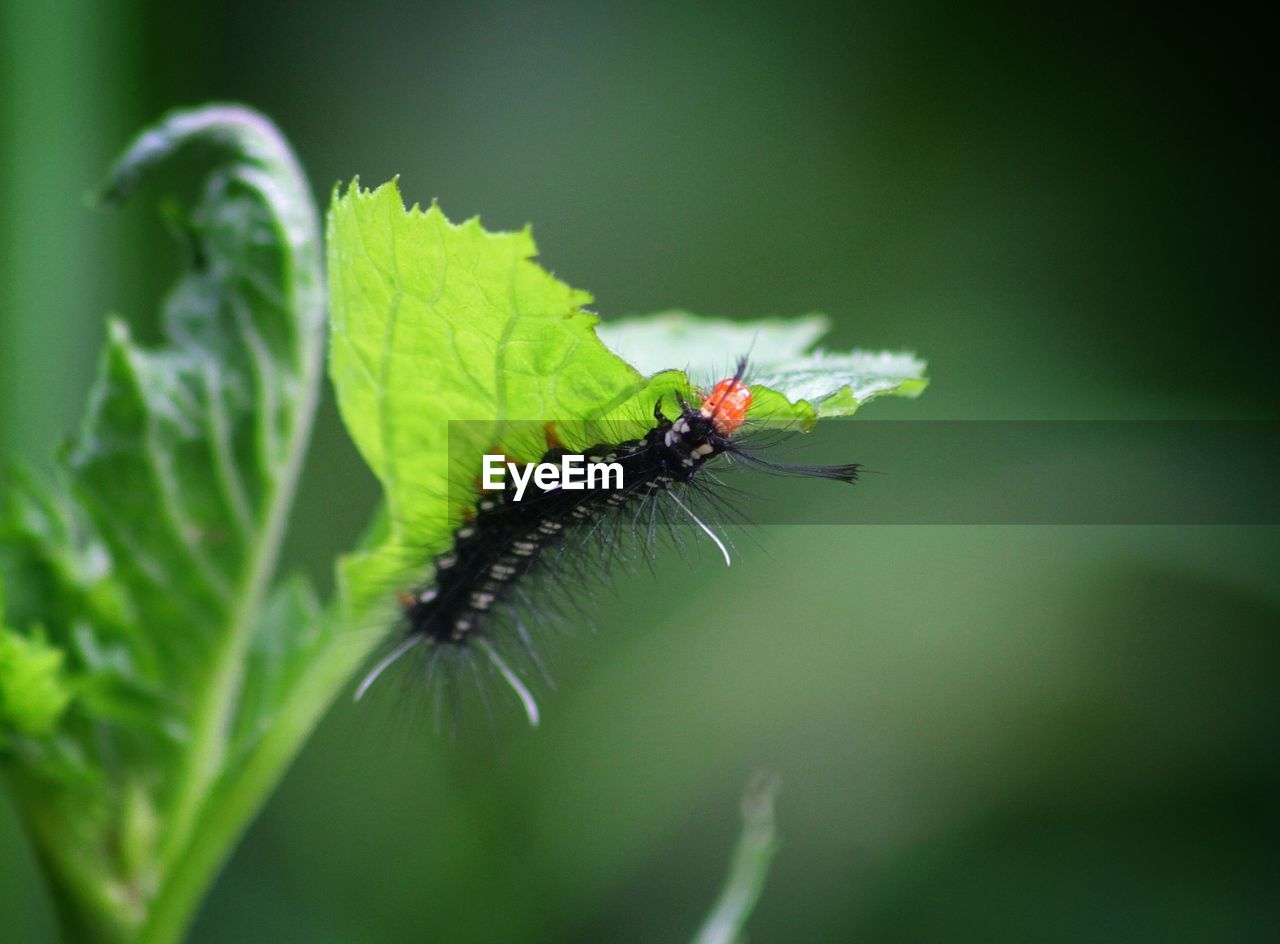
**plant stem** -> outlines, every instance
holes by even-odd
[[[777,846],[774,821],[773,803],[779,784],[776,774],[761,771],[749,783],[742,802],[743,828],[733,855],[726,881],[716,902],[694,939],[693,944],[733,944],[741,940],[742,931],[760,896]]]
[[[148,922],[138,939],[138,944],[171,944],[181,939],[206,888],[228,850],[264,801],[344,682],[383,636],[382,630],[362,636],[344,638],[341,643],[326,646],[308,668],[281,709],[273,725],[230,780],[222,784],[203,809],[187,847],[187,854],[174,863],[161,894],[154,900]],[[342,629],[341,607],[335,604],[330,625]]]

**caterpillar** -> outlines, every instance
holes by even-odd
[[[679,414],[672,419],[664,415],[662,399],[653,406],[653,425],[642,438],[598,443],[576,452],[559,441],[552,424],[546,424],[547,448],[540,463],[559,463],[566,456],[578,457],[584,465],[613,463],[622,468],[621,486],[592,489],[543,487],[527,476],[527,490],[508,479],[501,491],[481,492],[473,511],[454,531],[451,547],[434,559],[434,579],[400,596],[403,640],[368,672],[356,691],[359,700],[384,670],[416,646],[430,646],[437,652],[480,652],[518,696],[532,725],[539,723],[538,706],[528,687],[499,651],[492,632],[498,613],[550,549],[599,524],[602,518],[642,502],[670,501],[714,542],[728,564],[731,558],[724,543],[682,497],[703,474],[705,466],[723,454],[775,473],[815,476],[853,484],[858,476],[860,465],[813,466],[776,463],[747,450],[736,438],[752,405],[752,392],[744,380],[748,362],[743,358],[733,376],[720,381],[695,405],[678,395]],[[532,645],[522,622],[517,624],[517,638],[532,656]]]

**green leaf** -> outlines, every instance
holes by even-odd
[[[801,357],[814,346],[829,329],[829,320],[822,314],[810,314],[787,319],[773,318],[745,321],[700,317],[680,309],[633,317],[610,320],[599,327],[599,334],[609,348],[648,375],[681,366],[695,383],[712,383],[733,372],[738,357],[749,354],[753,368]]]
[[[609,348],[647,373],[661,370],[675,360],[685,367],[688,380],[703,388],[732,373],[738,356],[750,355],[750,380],[754,397],[752,418],[809,428],[817,418],[849,415],[878,395],[917,396],[926,388],[925,362],[908,353],[855,351],[839,354],[813,348],[830,327],[825,315],[812,314],[793,319],[765,319],[742,322],[703,318],[679,310],[647,316],[626,318],[601,325],[598,332]]]
[[[103,199],[121,200],[150,169],[192,143],[211,145],[219,157],[182,226],[187,266],[163,306],[164,344],[151,349],[135,342],[126,323],[113,318],[84,425],[53,477],[28,477],[10,492],[11,572],[24,589],[10,615],[20,626],[46,626],[50,642],[23,657],[26,675],[43,665],[46,689],[54,667],[65,666],[80,697],[49,717],[66,760],[59,773],[15,762],[8,772],[58,889],[65,924],[74,937],[97,940],[171,940],[181,932],[201,891],[244,823],[219,818],[224,798],[233,794],[278,719],[289,692],[318,647],[316,608],[308,590],[295,580],[272,589],[279,547],[309,434],[319,383],[325,301],[316,213],[302,172],[276,128],[256,113],[232,105],[174,113],[135,140],[112,172]]]
[[[331,374],[346,427],[385,491],[387,515],[379,552],[347,563],[348,590],[358,598],[364,588],[385,588],[419,564],[426,552],[444,547],[467,495],[449,484],[473,480],[479,453],[497,448],[517,458],[532,459],[528,431],[519,421],[555,421],[564,439],[605,420],[616,436],[640,435],[650,425],[654,403],[710,385],[733,372],[737,357],[750,351],[754,400],[751,418],[807,428],[820,416],[848,414],[875,395],[916,395],[924,387],[924,363],[908,355],[809,352],[829,325],[820,314],[787,321],[729,322],[674,312],[604,324],[583,308],[592,298],[559,282],[535,263],[536,249],[530,231],[487,233],[476,218],[455,226],[435,207],[406,209],[394,180],[369,192],[356,184],[334,196],[328,223],[328,262],[331,284]],[[450,420],[496,421],[483,429],[488,441],[450,439]]]
[[[450,507],[448,483],[473,479],[475,455],[495,446],[517,456],[523,447],[517,421],[505,435],[507,421],[586,419],[633,397],[646,386],[644,377],[607,350],[594,333],[597,318],[582,309],[591,296],[565,286],[532,261],[536,251],[530,232],[488,233],[476,219],[452,225],[437,207],[405,209],[395,181],[369,192],[354,184],[343,194],[335,194],[328,221],[328,261],[331,283],[331,347],[329,367],[343,419],[362,455],[382,484],[389,514],[382,555],[354,561],[347,569],[351,587],[386,587],[391,575],[407,570],[425,549],[443,547],[459,502]],[[490,443],[474,443],[473,450],[449,449],[449,420],[498,421]],[[401,561],[385,555],[388,548],[403,548],[415,554]]]

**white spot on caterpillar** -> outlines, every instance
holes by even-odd
[[[708,443],[703,443],[692,450],[693,456],[704,457],[710,455],[715,451],[713,446]]]
[[[448,569],[456,565],[457,561],[456,556],[450,554],[442,557],[437,560],[436,566],[438,570],[443,570]]]
[[[466,526],[458,529],[456,535],[459,540],[463,540],[468,539],[475,535],[476,529],[470,526]]]
[[[433,601],[437,596],[437,590],[433,589],[429,589],[421,592],[418,596],[418,602],[423,603],[428,603]]]

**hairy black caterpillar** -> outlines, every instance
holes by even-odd
[[[601,518],[629,506],[669,500],[717,545],[728,563],[729,552],[714,530],[700,519],[681,497],[709,461],[726,454],[774,472],[821,477],[851,483],[857,480],[859,465],[819,466],[778,464],[745,450],[734,438],[751,407],[752,395],[743,379],[747,364],[744,358],[733,377],[721,381],[695,406],[679,397],[680,414],[673,419],[663,415],[661,400],[654,406],[654,426],[641,438],[611,443],[598,443],[576,453],[559,442],[550,423],[547,428],[547,450],[539,461],[558,464],[565,455],[581,456],[584,464],[616,463],[623,468],[622,487],[572,490],[558,487],[543,488],[529,480],[526,492],[518,498],[516,485],[509,479],[501,491],[481,492],[473,514],[454,530],[452,546],[435,559],[435,576],[430,582],[400,596],[405,638],[364,678],[356,694],[358,699],[388,666],[416,646],[475,650],[484,656],[518,695],[532,724],[538,723],[538,709],[531,692],[494,645],[490,632],[496,608],[507,601],[546,551],[564,541],[569,534],[597,525]],[[516,633],[522,646],[532,655],[532,646],[521,622]]]

